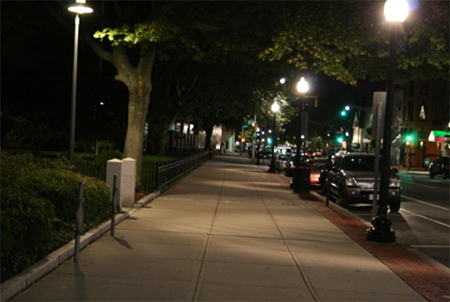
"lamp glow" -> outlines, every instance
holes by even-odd
[[[305,77],[301,77],[300,81],[297,84],[297,91],[301,93],[304,93],[308,91],[309,89],[309,85],[305,79],[303,78]]]
[[[389,0],[385,2],[384,11],[385,17],[388,22],[404,22],[408,15],[409,10],[409,6],[407,1],[405,0]]]
[[[277,113],[280,109],[280,107],[277,102],[274,102],[271,107],[272,112]]]
[[[67,9],[70,11],[79,14],[83,14],[92,13],[93,11],[93,9],[85,5],[85,0],[76,0],[76,5],[71,6]]]

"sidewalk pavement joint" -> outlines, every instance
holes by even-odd
[[[400,244],[382,244],[366,241],[365,231],[372,225],[356,215],[331,202],[327,208],[324,202],[324,198],[314,191],[310,193],[301,193],[301,198],[326,218],[332,222],[354,241],[376,257],[419,293],[423,295],[428,301],[450,301],[450,270],[442,265],[430,259],[418,251]],[[273,176],[283,187],[288,187],[290,179],[281,174]]]
[[[74,255],[75,248],[75,238],[64,246],[51,253],[39,261],[29,268],[1,284],[0,301],[6,301],[18,293],[22,291],[58,267],[67,260]],[[111,229],[111,219],[102,223],[98,226],[84,233],[84,235],[80,236],[80,251],[96,240]],[[116,214],[115,219],[115,224],[117,225],[121,222],[129,217],[138,210],[160,195],[160,191],[155,192],[147,195],[136,202],[134,208],[127,208]]]
[[[94,240],[99,239],[80,255],[80,265],[75,267],[67,261],[73,254],[73,242],[28,271],[10,280],[13,286],[2,285],[2,301],[7,300],[43,276],[49,275],[15,297],[13,301],[30,300],[43,300],[56,294],[62,300],[121,300],[177,300],[204,301],[214,299],[234,301],[239,300],[360,301],[364,300],[381,301],[449,301],[449,275],[400,244],[377,244],[364,240],[368,224],[332,203],[328,208],[318,195],[289,193],[289,179],[279,174],[267,174],[267,167],[247,164],[249,158],[223,155],[206,162],[161,196],[157,193],[139,200],[133,209],[117,215],[116,224],[123,222],[116,230],[116,237],[101,236],[109,230],[109,221],[82,236],[82,247],[89,246]],[[111,276],[109,270],[117,271],[116,262],[121,262],[120,275]],[[276,188],[280,183],[286,190]],[[50,274],[55,265],[60,267]],[[152,207],[146,206],[152,200]]]

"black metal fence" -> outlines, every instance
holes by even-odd
[[[100,164],[97,162],[93,160],[78,160],[74,162],[74,171],[83,175],[97,178],[101,180],[106,181],[106,161],[104,164]]]
[[[141,180],[141,190],[144,192],[152,192],[170,184],[171,182],[175,181],[202,163],[207,160],[209,156],[209,152],[202,152],[204,153],[197,154],[178,160],[162,163],[146,162],[145,160],[142,165]],[[106,163],[99,165],[94,161],[87,160],[85,161],[77,161],[74,163],[75,171],[81,174],[97,178],[106,182]]]
[[[158,163],[148,162],[144,161],[142,165],[141,178],[141,190],[144,192],[152,192],[156,190],[157,190],[157,179]]]
[[[157,189],[161,188],[180,178],[193,169],[205,161],[209,158],[209,152],[205,152],[200,154],[199,154],[180,160],[170,163],[163,164],[158,166],[157,177],[156,181]]]

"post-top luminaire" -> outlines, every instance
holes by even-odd
[[[279,105],[276,101],[272,104],[271,109],[273,113],[277,113],[280,109],[280,106]]]
[[[85,5],[86,1],[84,0],[76,0],[76,4],[72,6],[69,7],[68,10],[77,14],[83,14],[92,13],[93,11],[93,9]]]
[[[301,77],[300,81],[297,84],[297,91],[301,93],[304,93],[308,91],[309,87],[309,85],[304,78],[305,77]]]
[[[388,22],[404,22],[407,17],[409,10],[409,8],[407,0],[388,0],[385,2],[384,11],[385,17]]]

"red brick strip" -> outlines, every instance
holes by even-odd
[[[308,200],[306,202],[350,237],[354,241],[376,257],[421,295],[429,301],[450,301],[450,274],[446,272],[425,258],[415,253],[406,247],[399,244],[387,244],[370,242],[366,240],[366,224],[342,213],[339,213],[331,208],[326,206],[323,202]]]
[[[434,264],[427,259],[415,253],[405,246],[398,244],[387,244],[370,242],[366,240],[366,229],[369,227],[364,222],[356,219],[350,215],[346,215],[345,211],[338,211],[326,206],[324,202],[316,200],[311,194],[303,193],[299,197],[306,202],[323,216],[333,223],[354,241],[377,258],[421,295],[429,301],[450,301],[450,274]],[[289,188],[289,179],[279,174],[273,174],[273,178],[283,186]]]

